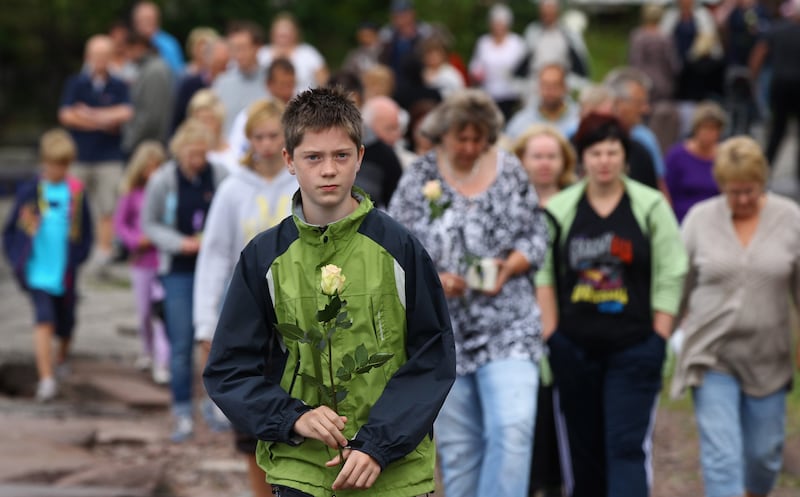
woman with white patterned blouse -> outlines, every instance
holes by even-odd
[[[480,90],[457,90],[435,109],[424,131],[436,147],[416,161],[402,177],[388,211],[420,239],[436,264],[448,302],[455,334],[458,377],[437,420],[436,435],[446,494],[464,497],[488,495],[503,497],[523,497],[527,494],[538,380],[537,362],[542,352],[540,321],[531,276],[541,264],[547,247],[547,230],[541,214],[537,214],[537,197],[517,157],[494,146],[503,122],[502,114],[489,96]]]

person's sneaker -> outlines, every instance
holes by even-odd
[[[72,373],[72,369],[69,361],[65,360],[55,366],[55,375],[58,380],[63,380],[69,377]]]
[[[175,416],[175,426],[170,438],[171,438],[172,442],[179,443],[184,442],[193,436],[193,421],[190,416]]]
[[[152,366],[152,360],[150,356],[142,355],[137,358],[134,364],[135,368],[141,371],[145,371],[149,370]]]
[[[166,366],[154,364],[152,368],[152,378],[155,383],[159,385],[165,385],[169,383],[171,376],[169,368]]]
[[[39,381],[37,388],[35,397],[37,401],[42,402],[47,402],[55,398],[58,392],[57,383],[53,377],[43,378],[43,379]]]

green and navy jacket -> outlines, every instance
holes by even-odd
[[[257,459],[272,483],[291,487],[316,496],[329,496],[340,467],[326,468],[324,464],[338,453],[316,440],[299,438],[291,428],[302,414],[321,403],[317,388],[305,375],[316,375],[309,346],[284,337],[275,329],[274,323],[292,323],[306,330],[317,324],[316,313],[328,300],[320,291],[321,268],[329,263],[341,267],[347,281],[341,294],[353,326],[333,334],[334,371],[339,367],[343,354],[352,354],[359,345],[365,345],[370,355],[380,352],[395,354],[386,365],[337,384],[349,390],[338,411],[348,419],[344,433],[353,448],[371,455],[380,465],[383,471],[369,492],[369,496],[410,497],[434,490],[435,451],[432,439],[432,425],[455,379],[455,351],[447,305],[434,265],[418,240],[385,213],[378,211],[360,190],[353,189],[360,206],[349,216],[323,228],[303,222],[299,194],[295,195],[294,215],[253,239],[243,251],[235,269],[217,327],[203,380],[210,396],[238,429],[258,437]],[[336,496],[364,495],[364,491],[337,491]],[[321,369],[328,372],[328,357],[323,353]]]

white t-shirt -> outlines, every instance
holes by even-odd
[[[438,68],[435,73],[430,73],[426,71],[426,85],[438,89],[443,99],[451,93],[456,90],[464,88],[465,84],[462,74],[454,67],[450,63],[445,63]]]
[[[535,51],[534,72],[538,73],[539,69],[547,65],[554,63],[559,64],[565,67],[570,67],[569,48],[568,41],[563,33],[556,27],[551,29],[543,29],[540,33]]]
[[[310,88],[318,87],[315,77],[316,72],[325,67],[325,61],[321,54],[313,47],[309,44],[303,43],[296,47],[289,58],[294,67],[296,79],[295,93],[297,94]],[[260,48],[257,55],[259,64],[267,69],[273,61],[273,48],[269,45],[265,45]]]
[[[471,73],[483,74],[482,88],[496,100],[515,99],[520,95],[513,82],[514,80],[513,72],[525,56],[526,50],[523,38],[515,33],[508,33],[501,43],[497,44],[491,35],[485,34],[480,37],[476,45],[469,67]]]

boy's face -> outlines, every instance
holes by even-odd
[[[272,76],[267,83],[268,92],[274,97],[286,104],[294,95],[294,91],[296,82],[296,74],[284,70],[278,69],[273,71]]]
[[[43,178],[49,182],[56,183],[65,180],[70,162],[68,161],[43,161]]]
[[[320,224],[320,218],[326,222],[332,222],[349,214],[351,191],[364,154],[363,145],[356,145],[343,128],[334,127],[319,131],[306,131],[300,143],[291,156],[285,148],[283,155],[290,173],[296,176],[302,195],[304,212],[309,221],[315,224]]]

